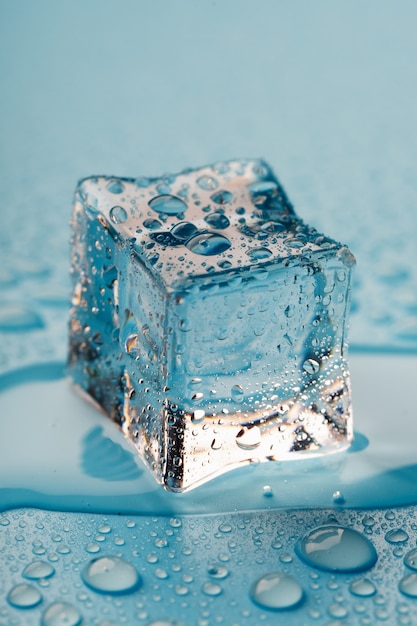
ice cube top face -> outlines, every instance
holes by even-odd
[[[87,178],[79,184],[74,205],[72,248],[73,307],[71,311],[69,370],[75,382],[122,428],[158,481],[170,490],[185,491],[212,477],[251,460],[291,459],[337,451],[349,445],[352,435],[350,388],[346,356],[346,327],[353,257],[347,248],[318,233],[298,218],[270,167],[260,159],[229,162],[154,179]]]

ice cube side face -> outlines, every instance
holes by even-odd
[[[263,160],[228,162],[157,179],[119,179],[99,176],[81,181],[76,193],[72,223],[72,259],[73,301],[70,324],[69,372],[76,384],[85,391],[120,428],[135,447],[159,483],[174,491],[184,491],[250,460],[283,460],[330,453],[346,448],[353,437],[349,372],[346,359],[346,328],[353,257],[347,248],[318,233],[299,219],[270,168]]]

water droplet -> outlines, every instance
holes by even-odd
[[[225,566],[216,564],[211,564],[208,569],[208,573],[211,578],[219,579],[223,579],[227,577],[229,575],[229,571]]]
[[[244,391],[241,385],[239,384],[235,384],[231,389],[231,395],[233,399],[237,402],[242,402],[244,398]]]
[[[42,616],[41,623],[42,626],[78,626],[82,621],[82,617],[77,608],[70,604],[65,602],[57,602],[50,605],[45,611]]]
[[[251,599],[258,605],[265,609],[278,610],[292,609],[300,605],[303,599],[304,594],[301,585],[292,577],[286,574],[278,572],[274,572],[265,575],[258,579],[252,586],[250,592]]]
[[[237,434],[235,439],[236,443],[241,449],[248,450],[255,449],[260,445],[261,441],[261,432],[258,426],[253,426],[251,427],[242,427]]]
[[[336,525],[326,525],[314,529],[308,532],[295,548],[299,557],[309,565],[326,571],[345,572],[363,571],[372,567],[377,562],[377,555],[375,549],[369,540],[356,530]]]
[[[170,233],[177,239],[184,242],[194,235],[198,230],[196,226],[190,222],[179,222],[172,227]]]
[[[181,199],[175,196],[169,195],[160,195],[150,200],[148,204],[152,209],[158,213],[169,215],[176,215],[184,213],[187,209],[186,203]]]
[[[345,498],[342,492],[338,490],[337,490],[333,492],[332,497],[334,503],[337,504],[342,504],[345,502]]]
[[[226,215],[222,213],[217,212],[207,215],[204,219],[208,225],[209,224],[212,228],[219,229],[226,229],[230,224],[230,222]]]
[[[248,251],[248,256],[252,259],[256,260],[260,260],[269,258],[273,255],[272,251],[265,247],[257,247],[259,248],[254,248]]]
[[[157,230],[162,227],[162,223],[159,221],[155,219],[147,219],[143,221],[143,226],[149,230]]]
[[[318,372],[320,368],[320,366],[319,362],[311,358],[307,358],[304,362],[302,366],[304,371],[308,373],[309,374],[314,374]]]
[[[405,576],[401,579],[398,586],[401,593],[409,597],[413,598],[417,598],[417,573],[413,573]]]
[[[218,530],[223,533],[227,534],[231,532],[232,530],[232,526],[228,523],[223,523],[219,525]]]
[[[410,569],[417,572],[417,548],[411,550],[405,555],[404,560],[404,564]]]
[[[273,491],[271,486],[268,485],[264,485],[262,489],[263,496],[269,498],[273,497]]]
[[[148,626],[185,626],[185,624],[176,620],[168,620],[162,619],[164,620],[156,620],[151,622],[146,625]]]
[[[202,232],[190,238],[185,244],[188,249],[193,252],[205,256],[210,256],[222,253],[231,247],[231,242],[224,235],[208,232]]]
[[[347,616],[348,612],[346,608],[346,607],[339,603],[334,603],[329,606],[327,610],[329,615],[334,618],[340,620],[338,619],[343,619]]]
[[[362,578],[364,579],[353,580],[349,587],[349,590],[353,595],[363,597],[369,597],[375,595],[376,591],[377,591],[375,586],[368,578]]]
[[[115,179],[110,181],[107,185],[107,190],[114,194],[121,194],[124,190],[124,186],[122,182],[119,180]]]
[[[109,215],[113,223],[117,224],[124,223],[127,219],[127,213],[125,209],[123,207],[119,206],[114,206],[110,211]]]
[[[142,580],[136,569],[129,563],[123,559],[116,556],[109,556],[105,557],[100,557],[89,562],[82,572],[82,579],[86,585],[95,591],[108,594],[123,594],[132,592],[141,586]]]
[[[50,563],[40,560],[36,560],[26,566],[22,573],[22,577],[33,580],[44,579],[51,577],[55,572],[54,567]]]
[[[205,595],[212,596],[218,596],[222,593],[223,589],[222,588],[219,584],[211,582],[207,582],[202,585],[202,590]]]
[[[213,190],[217,188],[218,186],[218,182],[214,177],[206,176],[208,175],[203,175],[198,178],[196,182],[201,189],[206,190]]]
[[[216,203],[221,205],[225,204],[229,202],[233,199],[233,195],[230,191],[224,190],[220,190],[211,195],[211,200]]]
[[[197,409],[199,410],[195,410],[192,414],[191,419],[193,423],[198,423],[202,422],[205,418],[205,411],[201,409]]]
[[[406,531],[402,529],[395,529],[388,531],[385,535],[385,540],[390,543],[393,544],[405,543],[409,538],[409,537]]]
[[[16,608],[27,609],[37,606],[42,600],[42,596],[38,589],[31,585],[24,583],[15,586],[10,590],[7,596],[7,602]]]

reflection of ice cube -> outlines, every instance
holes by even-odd
[[[306,454],[323,454],[344,448],[352,437],[349,382],[346,358],[345,324],[349,301],[351,269],[355,262],[348,249],[316,232],[298,218],[270,169],[263,161],[234,161],[148,181],[99,177],[80,181],[74,206],[72,252],[73,306],[71,313],[69,371],[76,382],[93,397],[133,443],[159,482],[172,490],[182,491],[256,456],[259,460],[297,458]]]

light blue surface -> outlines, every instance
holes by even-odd
[[[301,217],[334,238],[348,243],[358,259],[351,341],[354,351],[378,353],[386,378],[369,377],[363,360],[353,390],[357,430],[371,436],[369,447],[358,455],[375,474],[386,470],[386,491],[399,497],[388,504],[416,503],[411,486],[415,484],[413,383],[404,384],[402,365],[386,353],[411,353],[404,361],[410,379],[415,380],[417,343],[417,131],[416,4],[410,0],[337,3],[328,1],[196,2],[189,0],[141,2],[4,0],[0,6],[0,174],[0,364],[2,404],[14,388],[16,396],[0,419],[10,421],[29,447],[29,430],[32,401],[22,394],[24,378],[40,381],[60,374],[52,364],[63,364],[66,355],[68,226],[73,191],[78,178],[98,173],[126,176],[154,175],[234,157],[264,157],[272,164]],[[262,512],[182,517],[181,531],[166,518],[136,518],[136,532],[123,516],[108,517],[114,535],[98,532],[104,516],[52,513],[27,509],[12,511],[0,518],[0,624],[35,625],[51,603],[69,601],[89,624],[147,623],[170,616],[191,624],[271,624],[330,623],[338,618],[350,624],[372,623],[413,624],[417,619],[412,578],[400,581],[406,573],[401,557],[416,544],[415,507],[366,512],[310,510],[305,513],[273,509],[274,500],[282,494],[295,506],[301,505],[289,482],[278,483]],[[357,598],[350,589],[354,579],[315,571],[299,561],[294,552],[295,542],[308,530],[327,521],[329,515],[372,538],[379,558],[375,567],[364,574],[378,590],[375,596]],[[135,564],[145,583],[141,590],[111,602],[84,587],[78,574],[94,554],[85,549],[97,544],[101,554],[119,554]],[[253,605],[248,594],[257,578],[278,570],[295,577],[303,587],[305,601],[297,611],[278,615]],[[23,612],[5,601],[13,585],[21,584],[23,568],[36,557],[52,562],[57,571],[47,587],[33,581],[44,597],[40,606]],[[42,502],[69,491],[62,466],[55,484],[48,456],[35,467],[16,466],[6,479],[28,484],[49,473],[50,491]],[[386,495],[381,481],[371,481],[337,483],[344,497],[370,497],[369,503],[378,506]],[[210,560],[228,565],[220,596],[207,594],[206,582],[218,582],[207,573]],[[394,545],[384,538],[387,530],[405,528],[409,538]],[[327,483],[321,492],[320,506],[334,506]],[[367,432],[366,415],[381,419],[380,439],[374,426]],[[1,455],[10,451],[9,441],[0,440]],[[82,471],[97,471],[97,464],[88,465]],[[98,437],[92,435],[88,443],[94,449]],[[136,469],[128,462],[131,477]]]

